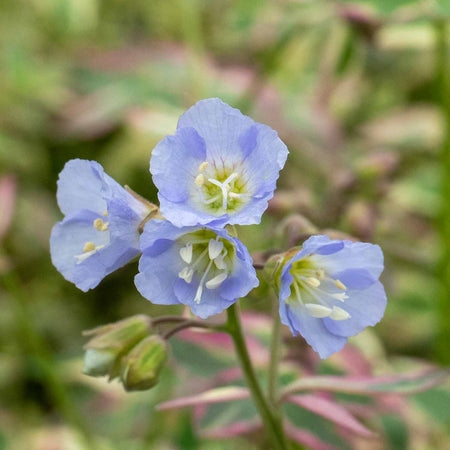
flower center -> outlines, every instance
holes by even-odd
[[[212,290],[217,288],[227,279],[232,267],[232,256],[234,252],[234,247],[227,241],[209,231],[201,230],[201,231],[182,236],[179,240],[180,244],[179,255],[185,265],[178,275],[182,279],[189,284],[193,282],[194,274],[199,281],[194,300],[196,303],[200,303],[204,288]]]
[[[93,241],[88,241],[84,244],[82,253],[74,256],[77,260],[76,264],[79,264],[83,262],[99,250],[105,246],[104,244],[96,245]],[[97,231],[104,232],[108,231],[109,222],[104,222],[102,218],[98,218],[93,221],[93,226]],[[105,218],[108,215],[106,211],[102,214]]]
[[[246,184],[238,170],[234,168],[230,170],[224,166],[222,170],[218,170],[217,167],[212,168],[206,160],[199,165],[198,174],[194,181],[199,200],[209,211],[222,214],[229,212],[235,212],[246,203],[251,196],[248,192]]]
[[[331,278],[324,269],[314,261],[312,257],[307,257],[298,261],[293,264],[290,272],[294,279],[291,288],[291,294],[287,302],[297,303],[301,305],[311,317],[322,318],[328,317],[334,320],[345,320],[351,317],[349,313],[342,308],[334,305],[337,300],[344,303],[348,296],[345,292],[347,288],[340,280]]]

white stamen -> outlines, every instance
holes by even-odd
[[[343,309],[339,307],[333,306],[333,308],[330,315],[329,316],[331,319],[339,321],[344,320],[345,320],[351,317],[349,313]]]
[[[205,204],[209,204],[213,203],[219,199],[220,198],[220,194],[218,195],[217,195],[213,197],[208,200],[203,200],[204,205]]]
[[[227,266],[224,260],[224,257],[222,256],[220,256],[216,258],[215,259],[214,261],[216,266],[219,270],[223,270],[227,269]]]
[[[203,285],[201,284],[200,284],[196,292],[196,297],[195,295],[194,302],[198,304],[199,304],[201,299],[203,289]]]
[[[342,302],[343,302],[348,298],[349,298],[347,294],[343,293],[336,293],[334,294],[328,294],[332,297]]]
[[[210,289],[214,289],[220,286],[222,283],[227,277],[228,276],[226,272],[225,272],[218,275],[207,282],[206,283],[206,288]]]
[[[228,194],[230,198],[235,199],[248,197],[251,195],[242,193],[229,192],[229,194]]]
[[[209,165],[208,161],[205,161],[201,163],[198,168],[198,172],[201,173],[205,171]]]
[[[336,279],[334,282],[335,286],[340,289],[342,290],[346,290],[347,288],[340,280]]]
[[[313,277],[309,277],[305,280],[313,287],[318,287],[320,286],[320,282],[317,278]]]
[[[179,252],[181,259],[188,264],[190,264],[192,260],[193,250],[192,243],[189,242],[186,246],[180,249]]]
[[[205,182],[205,178],[203,174],[198,174],[194,181],[194,182],[196,186],[201,187]]]
[[[99,250],[104,247],[104,245],[96,246],[95,245],[95,244],[91,242],[87,242],[84,247],[83,249],[83,253],[79,255],[74,255],[74,256],[77,260],[76,264],[80,264],[94,254]]]
[[[219,241],[212,239],[209,242],[208,248],[209,256],[210,259],[213,260],[219,256],[222,251],[224,245],[222,241]]]
[[[308,303],[305,306],[309,314],[313,317],[318,318],[322,318],[330,316],[332,313],[332,309],[328,307],[316,304]]]
[[[200,303],[201,297],[203,290],[203,286],[205,282],[205,280],[211,268],[213,261],[214,260],[210,260],[204,274],[203,275],[201,279],[197,290],[196,295],[193,302]]]
[[[180,271],[178,275],[179,277],[180,278],[184,280],[188,283],[191,283],[193,276],[194,272],[192,268],[186,267]]]

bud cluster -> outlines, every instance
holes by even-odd
[[[160,373],[167,359],[167,346],[165,340],[158,335],[152,333],[151,319],[144,315],[137,315],[117,322],[86,331],[84,335],[93,336],[85,346],[86,351],[83,372],[87,375],[96,377],[103,376],[108,376],[110,381],[118,377],[125,389],[129,391],[149,389],[158,383]]]

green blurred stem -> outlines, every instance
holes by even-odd
[[[211,331],[222,332],[226,331],[224,325],[216,325],[202,321],[194,320],[186,320],[178,325],[171,329],[165,334],[163,336],[164,339],[168,339],[177,333],[187,328],[201,328],[210,330]]]
[[[41,380],[54,404],[58,410],[66,419],[69,423],[80,431],[85,441],[85,448],[92,449],[96,448],[93,442],[93,437],[83,417],[73,403],[61,378],[51,354],[42,337],[35,329],[31,318],[32,316],[27,304],[26,295],[17,276],[13,271],[0,276],[4,286],[11,297],[11,305],[15,320],[15,324],[19,341],[24,351],[33,363],[34,362],[40,374]]]
[[[273,312],[272,316],[273,324],[270,349],[270,361],[268,373],[268,398],[274,408],[276,408],[277,404],[278,373],[278,366],[280,357],[281,345],[281,321],[279,320],[278,309],[278,302],[275,297],[273,300]]]
[[[448,24],[443,20],[435,21],[436,43],[436,83],[435,99],[442,110],[445,121],[445,136],[440,157],[442,174],[441,179],[441,208],[437,225],[439,229],[442,253],[438,269],[438,276],[441,280],[441,289],[437,314],[439,326],[437,345],[437,354],[440,361],[444,364],[450,364],[450,349],[449,345],[450,339],[450,201],[449,197],[450,193],[450,68],[448,38]]]
[[[243,373],[248,386],[251,392],[253,400],[259,412],[264,425],[265,430],[269,436],[274,450],[288,450],[288,446],[281,422],[274,413],[264,396],[263,392],[259,383],[249,355],[243,333],[237,304],[234,304],[227,309],[228,316],[227,325],[228,331],[232,338],[238,358],[240,362]]]

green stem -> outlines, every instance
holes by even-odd
[[[442,251],[438,269],[438,276],[441,281],[441,292],[439,298],[437,314],[439,325],[438,329],[437,350],[438,357],[441,363],[450,364],[450,353],[448,345],[450,338],[450,299],[449,295],[450,289],[450,203],[447,198],[450,191],[450,74],[450,68],[449,47],[447,42],[448,36],[448,27],[446,21],[435,21],[436,41],[436,88],[435,95],[436,101],[442,110],[445,121],[445,136],[441,152],[441,191],[442,195],[441,210],[438,219],[438,227],[440,234],[441,247]]]
[[[278,316],[278,302],[274,298],[273,305],[273,324],[270,351],[270,363],[268,373],[268,398],[274,408],[277,406],[278,365],[280,356],[281,345],[281,322]]]
[[[274,450],[287,450],[288,446],[281,423],[271,410],[263,394],[263,392],[259,383],[250,358],[243,333],[237,305],[234,304],[228,308],[228,322],[227,320],[228,331],[233,340],[236,351],[238,357],[248,386],[251,392],[253,400],[260,414],[266,431],[271,439]]]

